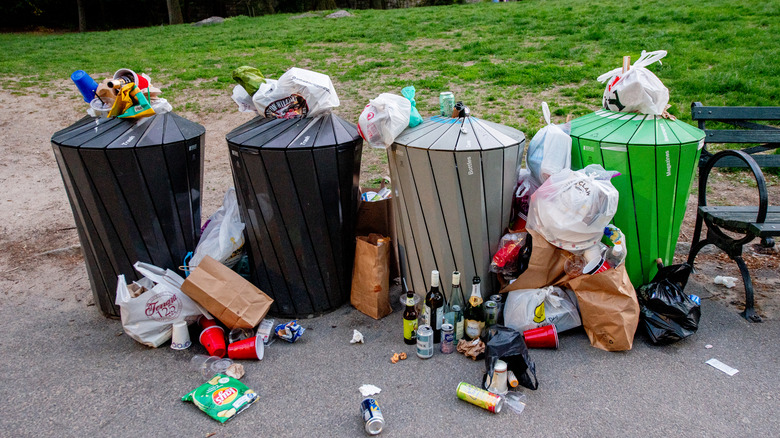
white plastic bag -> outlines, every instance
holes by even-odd
[[[412,105],[410,101],[404,97],[388,93],[382,93],[377,98],[370,100],[359,117],[358,130],[363,139],[367,141],[372,147],[379,148],[389,147],[397,136],[409,125]]]
[[[587,249],[600,241],[604,233],[604,229],[612,220],[618,206],[619,194],[609,179],[618,173],[607,171],[595,164],[578,171],[565,169],[551,176],[531,197],[527,227],[539,233],[550,243],[560,248],[571,251]]]
[[[648,52],[642,51],[640,58],[623,74],[622,67],[613,70],[598,77],[598,82],[607,83],[603,96],[603,107],[608,110],[620,112],[638,112],[642,114],[660,115],[664,113],[669,100],[669,91],[658,78],[655,74],[645,67],[665,57],[667,52],[663,50]]]
[[[253,101],[258,112],[266,118],[280,118],[315,117],[328,112],[341,104],[329,76],[320,73],[293,67],[283,74],[277,81],[266,79],[253,96]]]
[[[241,221],[235,188],[230,187],[223,198],[223,205],[213,214],[209,218],[192,258],[188,263],[188,268],[194,268],[207,255],[231,268],[241,259],[244,242],[244,236],[243,231],[246,225]]]
[[[549,176],[558,172],[563,169],[569,169],[571,165],[571,136],[560,127],[551,123],[551,115],[547,102],[542,102],[542,107],[544,118],[547,124],[536,133],[529,144],[526,164],[532,175],[536,180],[538,184],[542,184]]]
[[[254,104],[252,97],[241,85],[236,85],[233,89],[232,98],[237,105],[240,112],[252,112],[257,113],[257,109]]]
[[[207,312],[181,291],[180,287],[184,280],[177,273],[146,263],[138,262],[133,266],[144,277],[133,284],[148,289],[133,299],[123,274],[118,276],[115,304],[120,306],[120,315],[123,327],[127,335],[142,344],[156,348],[172,338],[172,323],[179,321],[193,322],[202,315],[208,316]]]
[[[521,333],[527,330],[548,325],[555,325],[558,333],[578,327],[582,324],[578,309],[576,297],[572,291],[565,290],[558,287],[549,286],[544,288],[520,290],[509,292],[504,307],[504,321],[506,326],[514,329]]]

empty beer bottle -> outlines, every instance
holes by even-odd
[[[411,290],[406,293],[406,307],[403,316],[403,322],[404,340],[405,344],[412,345],[416,344],[416,334],[418,322],[418,313],[415,307],[415,293]]]

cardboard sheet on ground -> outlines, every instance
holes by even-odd
[[[593,275],[584,275],[574,278],[569,277],[564,270],[564,264],[566,260],[566,252],[548,243],[536,232],[529,230],[533,240],[533,247],[528,269],[511,284],[504,287],[501,293],[522,289],[535,289],[551,285],[569,288],[575,292],[578,300],[583,326],[590,340],[592,346],[608,351],[616,351],[631,350],[639,319],[640,309],[634,288],[631,283],[624,265]]]
[[[196,302],[202,306],[230,329],[239,328],[255,328],[266,315],[273,301],[270,297],[235,272],[207,255],[187,278],[181,286],[181,290]]]

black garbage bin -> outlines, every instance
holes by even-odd
[[[128,281],[139,278],[132,265],[138,260],[177,271],[186,253],[194,249],[200,236],[204,127],[172,113],[137,120],[84,118],[53,135],[51,141],[72,209],[86,263],[87,271],[97,306],[106,316],[119,316],[119,310],[114,304],[118,274],[124,274]]]
[[[317,118],[285,119],[256,118],[230,132],[226,137],[230,153],[232,170],[242,215],[246,224],[247,245],[249,249],[254,284],[274,299],[270,313],[275,316],[296,318],[322,314],[336,309],[349,299],[355,242],[354,230],[359,192],[359,176],[362,142],[355,125],[331,114]]]

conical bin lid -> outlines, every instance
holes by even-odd
[[[236,128],[225,136],[228,142],[244,147],[271,149],[318,148],[338,145],[353,144],[359,137],[356,126],[333,114],[311,118],[285,119],[278,119],[258,117]]]
[[[571,121],[572,151],[572,169],[579,169],[591,164],[600,164],[609,170],[617,170],[621,175],[611,180],[620,193],[620,202],[613,222],[625,233],[628,252],[627,267],[632,281],[636,287],[649,282],[656,270],[654,261],[659,257],[668,265],[672,260],[700,152],[704,142],[704,132],[684,122],[665,119],[659,116],[601,110]]]
[[[463,151],[472,150],[487,150],[503,148],[523,142],[526,138],[522,132],[510,127],[472,117],[456,118],[434,116],[415,127],[406,129],[395,139],[395,143],[410,147],[435,150]]]

